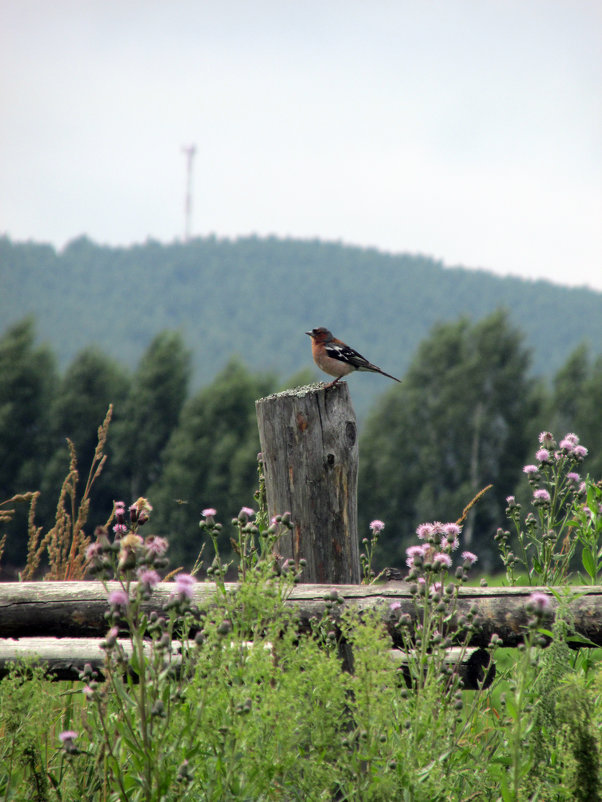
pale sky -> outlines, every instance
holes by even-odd
[[[192,234],[235,237],[249,234],[315,238],[433,256],[445,263],[602,289],[602,3],[598,0],[293,0],[0,0],[0,231],[17,240],[49,241],[59,247],[84,232],[97,242],[126,245],[151,238],[170,242],[184,234],[185,145],[195,143]]]

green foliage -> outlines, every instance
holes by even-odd
[[[163,468],[163,451],[178,422],[180,413],[187,396],[190,374],[190,354],[185,348],[180,333],[165,331],[155,337],[141,359],[131,381],[128,395],[124,402],[121,416],[113,428],[116,469],[120,477],[120,486],[125,482],[129,489],[129,495],[133,498],[143,495],[151,485],[160,478]]]
[[[148,534],[151,505],[141,498],[127,512],[123,501],[114,506],[115,538],[106,529],[88,549],[89,569],[104,581],[114,576],[108,595],[104,682],[88,666],[82,673],[82,684],[67,694],[42,682],[40,672],[18,671],[0,684],[0,791],[4,798],[60,801],[174,802],[178,800],[308,800],[442,802],[472,800],[599,800],[601,787],[602,673],[592,654],[573,658],[567,643],[573,639],[564,596],[556,592],[557,613],[554,624],[551,596],[537,591],[526,602],[522,644],[505,663],[500,654],[498,676],[491,688],[463,692],[457,669],[471,634],[478,626],[473,609],[458,616],[458,589],[467,578],[475,556],[465,552],[454,573],[451,566],[459,525],[424,524],[420,551],[414,551],[410,572],[413,612],[400,615],[395,606],[362,612],[331,592],[303,632],[286,600],[300,575],[295,566],[276,559],[278,538],[293,525],[287,514],[267,525],[263,508],[256,514],[244,507],[234,521],[239,585],[225,584],[226,567],[218,554],[225,535],[213,509],[205,508],[200,528],[215,550],[209,592],[195,597],[195,578],[179,573],[160,612],[144,612],[166,562],[167,541]],[[404,665],[401,673],[391,658],[392,632]],[[454,664],[445,657],[451,644],[460,647]],[[494,634],[488,649],[495,659],[499,640]]]
[[[535,372],[549,376],[582,341],[598,351],[602,342],[602,294],[585,289],[572,289],[445,266],[423,255],[391,254],[334,243],[251,237],[228,240],[209,236],[186,243],[162,244],[152,240],[126,248],[106,247],[81,236],[59,252],[45,245],[0,239],[0,320],[10,323],[27,313],[36,315],[41,336],[56,348],[61,366],[69,364],[82,347],[101,342],[109,355],[133,368],[157,332],[179,325],[185,340],[193,345],[193,386],[207,385],[235,353],[253,370],[273,370],[287,376],[303,366],[312,367],[305,330],[323,324],[395,376],[403,374],[416,348],[435,323],[468,315],[473,318],[486,317],[502,304],[511,310],[512,324],[520,326],[533,350]],[[386,383],[380,376],[354,379],[354,403],[361,416]],[[249,315],[249,310],[262,310],[260,315]]]
[[[34,346],[35,337],[33,320],[29,318],[9,328],[0,339],[0,500],[4,500],[14,495],[41,486],[42,472],[49,455],[49,407],[56,380],[56,371],[54,359],[47,348]],[[18,533],[27,529],[25,509],[6,529],[8,533],[7,557],[9,561],[18,563],[23,561],[27,546],[26,538],[18,539]]]
[[[67,437],[74,445],[81,465],[92,465],[97,444],[97,429],[99,422],[104,419],[107,408],[113,403],[115,421],[120,419],[130,383],[129,377],[121,367],[97,348],[86,348],[78,354],[58,384],[49,411],[52,442],[52,452],[45,469],[41,487],[42,495],[39,507],[40,518],[47,521],[54,518],[56,500],[70,462],[70,453],[67,444]],[[90,530],[106,521],[105,510],[112,508],[114,487],[119,484],[119,477],[113,469],[111,440],[106,449],[108,456],[107,463],[95,486],[94,500],[89,521]]]
[[[271,392],[275,383],[271,377],[254,376],[237,360],[232,360],[208,387],[198,393],[185,404],[179,422],[165,449],[163,476],[147,494],[157,501],[158,513],[154,521],[157,531],[171,536],[173,559],[179,564],[192,565],[199,550],[198,523],[200,510],[209,504],[226,513],[234,514],[236,502],[251,505],[256,484],[257,457],[259,442],[255,414],[255,400]]]
[[[555,429],[561,431],[576,431],[589,446],[592,455],[587,462],[587,468],[593,476],[602,476],[602,428],[600,424],[600,409],[602,409],[602,356],[593,357],[586,345],[580,345],[570,356],[554,378],[550,417]]]
[[[537,410],[537,398],[527,374],[529,357],[519,332],[511,326],[505,313],[500,311],[473,325],[466,320],[436,326],[428,339],[421,344],[402,385],[391,389],[368,418],[361,444],[359,504],[361,529],[376,514],[388,523],[380,542],[382,561],[398,566],[408,538],[421,521],[433,519],[450,520],[484,487],[491,483],[494,487],[470,514],[465,531],[465,545],[474,545],[484,559],[490,562],[493,556],[489,537],[505,506],[505,497],[514,487],[519,469],[523,461],[532,420]]]

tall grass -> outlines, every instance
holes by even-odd
[[[104,679],[87,666],[78,683],[50,685],[36,666],[18,666],[0,684],[0,799],[141,801],[196,800],[400,800],[422,802],[484,800],[599,800],[601,796],[602,674],[594,648],[570,649],[569,587],[531,594],[520,647],[510,650],[494,634],[488,647],[499,671],[492,686],[464,691],[457,668],[446,660],[450,645],[459,646],[458,661],[479,623],[475,611],[457,618],[458,591],[469,578],[477,556],[461,549],[461,522],[421,524],[407,556],[407,578],[417,616],[404,618],[396,608],[360,613],[332,593],[307,632],[301,632],[286,601],[303,568],[277,557],[278,539],[293,525],[287,512],[269,522],[259,493],[259,510],[244,508],[225,526],[214,509],[204,509],[199,528],[211,553],[206,571],[216,588],[213,597],[200,607],[195,603],[195,576],[177,571],[169,600],[161,613],[146,613],[144,604],[167,569],[168,542],[152,534],[152,507],[145,498],[109,511],[112,527],[102,528],[84,550],[86,570],[103,582],[116,578],[120,589],[107,591]],[[555,463],[542,462],[537,472],[532,519],[509,501],[509,514],[518,531],[498,537],[511,582],[517,562],[533,584],[556,577],[566,584],[579,569],[593,582],[598,580],[602,541],[602,490],[594,481],[573,477],[581,451],[570,458],[561,441]],[[79,515],[70,508],[70,545],[57,551],[64,576],[85,542]],[[230,534],[235,545],[239,582],[234,590],[223,581],[228,568],[220,558],[220,546]],[[384,619],[394,618],[406,654],[403,672],[390,658],[391,638]],[[372,580],[369,539],[362,567],[367,582]],[[385,525],[376,520],[371,527],[372,541]]]

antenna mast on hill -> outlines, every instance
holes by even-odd
[[[190,238],[192,207],[192,170],[194,157],[196,153],[196,145],[182,146],[182,151],[186,157],[186,184],[185,207],[185,216],[184,241],[188,242]]]

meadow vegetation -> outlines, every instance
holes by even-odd
[[[108,415],[102,427],[81,505],[72,501],[78,476],[75,454],[62,490],[54,529],[43,535],[30,517],[30,565],[33,574],[43,564],[53,578],[117,579],[120,589],[107,591],[104,679],[88,665],[77,683],[47,683],[40,666],[19,664],[0,683],[0,800],[160,802],[171,800],[394,800],[421,802],[484,800],[599,800],[601,796],[602,673],[596,648],[575,634],[569,612],[572,582],[599,583],[602,570],[602,487],[580,473],[587,450],[572,432],[558,441],[548,432],[541,433],[533,462],[524,468],[530,486],[527,504],[506,498],[509,529],[500,528],[496,537],[510,586],[520,581],[539,588],[530,595],[521,646],[505,650],[495,634],[487,647],[498,670],[492,685],[464,691],[456,668],[445,659],[451,645],[458,647],[458,662],[479,624],[475,609],[463,617],[456,614],[458,591],[477,569],[477,555],[464,546],[463,521],[421,523],[405,555],[408,581],[417,618],[402,616],[396,606],[360,615],[332,594],[308,632],[300,633],[286,600],[304,568],[276,557],[278,540],[292,524],[287,512],[268,520],[261,492],[223,527],[215,508],[205,507],[199,523],[203,550],[190,572],[169,569],[169,542],[153,532],[154,509],[146,498],[112,504],[107,521],[90,539],[83,536],[91,488],[102,474]],[[371,558],[387,524],[373,519],[363,544],[364,581],[375,581]],[[144,613],[143,605],[161,578],[170,577],[173,589],[162,613]],[[401,671],[390,659],[391,638],[382,615],[393,616],[406,654],[406,671]],[[216,586],[210,603],[196,605],[193,589],[202,574]],[[234,590],[225,584],[224,550],[234,555],[239,582]],[[352,653],[352,671],[342,654]],[[129,640],[130,652],[123,649],[120,638]]]

